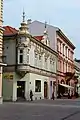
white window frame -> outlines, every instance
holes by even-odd
[[[48,65],[47,61],[49,60],[45,57],[45,61],[44,59],[45,65],[45,69],[47,70]]]
[[[19,64],[23,64],[24,60],[24,50],[25,49],[21,48],[19,50]],[[21,61],[20,63],[20,58],[21,54],[23,57],[22,63]],[[21,53],[20,54],[20,50],[23,50],[23,52]]]
[[[27,64],[29,64],[29,48],[27,51]]]
[[[43,56],[39,55],[39,66],[41,69],[42,65],[42,57]]]
[[[37,66],[38,66],[38,53],[36,52],[34,52],[34,65]]]

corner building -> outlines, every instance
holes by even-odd
[[[6,56],[5,63],[6,61],[7,65],[8,66],[4,67],[3,81],[3,99],[5,100],[9,100],[16,101],[20,99],[24,99],[29,100],[30,98],[29,99],[30,90],[32,90],[34,95],[33,98],[34,100],[41,99],[51,99],[53,90],[56,98],[56,86],[55,88],[54,83],[56,80],[56,74],[57,70],[56,68],[58,53],[53,50],[50,47],[50,42],[48,38],[48,34],[47,30],[43,31],[43,36],[31,36],[28,30],[28,26],[24,19],[25,17],[23,12],[23,20],[19,29],[20,30],[16,30],[16,29],[9,26],[5,26],[4,29],[5,29],[4,34],[4,56]]]

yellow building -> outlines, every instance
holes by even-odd
[[[2,59],[3,58],[2,55],[3,57],[2,52],[2,48],[3,44],[2,46],[3,42],[3,30],[5,29],[2,28],[3,20],[3,0],[0,0],[0,103],[2,103],[2,66],[4,66]]]

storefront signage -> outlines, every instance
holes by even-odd
[[[3,76],[4,79],[8,79],[12,80],[13,78],[13,74],[11,73],[4,73]]]

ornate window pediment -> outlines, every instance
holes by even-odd
[[[45,51],[45,56],[47,59],[50,55],[51,54],[47,51]]]
[[[19,37],[17,47],[24,46],[22,47],[27,47],[31,48],[31,42],[29,38],[25,38],[25,36],[23,40],[22,38],[24,37],[20,38]]]

